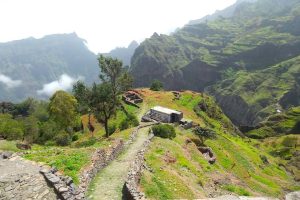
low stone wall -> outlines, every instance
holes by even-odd
[[[81,172],[80,178],[80,183],[77,188],[71,177],[65,176],[58,172],[55,168],[51,168],[44,166],[40,171],[41,174],[43,174],[46,180],[54,189],[60,199],[65,200],[80,199],[84,199],[89,185],[91,181],[96,175],[99,171],[106,167],[110,162],[117,158],[118,155],[129,145],[134,141],[137,135],[140,128],[151,126],[157,123],[150,123],[141,125],[134,129],[128,141],[124,143],[122,140],[116,140],[111,148],[105,149],[99,149],[94,152],[92,156],[92,163]]]
[[[44,167],[40,171],[44,176],[48,183],[53,187],[59,198],[64,200],[79,199],[85,199],[85,194],[87,190],[89,184],[99,171],[105,167],[120,154],[124,147],[124,144],[122,140],[116,140],[113,145],[113,146],[108,149],[100,149],[96,150],[92,156],[92,164],[83,170],[80,176],[80,183],[78,187],[74,184],[72,178],[61,174],[54,168],[48,169],[50,168]]]
[[[137,154],[134,161],[131,165],[130,170],[128,173],[126,181],[123,187],[122,194],[123,192],[123,199],[130,200],[141,200],[146,199],[146,197],[144,193],[140,191],[138,186],[141,178],[143,169],[145,168],[144,157],[145,152],[150,144],[151,140],[154,136],[152,133],[148,140],[144,142],[143,147]]]

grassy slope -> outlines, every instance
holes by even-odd
[[[153,169],[153,172],[145,171],[142,177],[141,186],[147,196],[151,199],[198,198],[213,195],[223,194],[226,191],[234,192],[240,195],[262,195],[279,196],[283,195],[284,190],[293,190],[295,185],[291,177],[286,173],[284,169],[278,166],[278,159],[272,157],[265,152],[254,147],[256,140],[243,139],[235,134],[232,129],[224,128],[220,121],[209,117],[203,112],[198,112],[199,118],[193,110],[194,106],[203,98],[199,94],[188,92],[184,92],[181,100],[173,101],[171,92],[161,92],[157,93],[143,90],[145,97],[145,101],[150,103],[150,105],[160,105],[178,109],[183,111],[185,117],[192,119],[197,122],[202,126],[208,126],[217,132],[217,139],[207,139],[204,144],[212,148],[217,157],[216,163],[211,165],[203,158],[202,154],[198,151],[195,143],[186,143],[187,139],[191,138],[197,142],[197,138],[192,132],[176,128],[177,132],[177,137],[173,140],[155,138],[151,144],[149,150],[146,155],[146,161],[148,166]],[[270,164],[264,164],[260,156],[262,155],[266,156]],[[176,162],[169,162],[170,158],[175,158]],[[224,120],[227,117],[223,116]]]

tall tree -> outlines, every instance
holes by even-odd
[[[76,121],[77,115],[77,110],[76,112],[77,105],[77,101],[74,96],[64,91],[58,91],[50,98],[49,109],[50,118],[51,118],[61,127],[59,128],[67,129],[72,127]]]
[[[109,119],[114,115],[115,115],[117,107],[116,107],[114,95],[112,87],[109,83],[95,84],[95,82],[92,88],[91,102],[92,108],[94,115],[98,121],[104,124],[105,129],[106,137],[109,137],[108,122]]]
[[[91,94],[91,107],[94,114],[98,121],[102,122],[105,127],[106,136],[109,137],[108,125],[108,121],[112,116],[116,114],[116,110],[121,106],[121,102],[120,95],[131,87],[133,80],[131,76],[122,68],[122,61],[120,61],[111,57],[107,57],[100,55],[98,59],[99,66],[101,71],[100,76],[102,83],[99,85],[94,84]]]

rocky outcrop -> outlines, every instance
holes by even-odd
[[[256,116],[257,109],[248,105],[240,96],[236,95],[227,95],[227,96],[215,93],[211,93],[211,91],[208,92],[216,97],[217,102],[220,106],[225,114],[229,117],[234,124],[240,126],[254,126],[258,124],[262,119]]]
[[[211,148],[209,147],[198,147],[198,150],[202,153],[204,157],[210,164],[214,164],[216,162],[216,158]]]

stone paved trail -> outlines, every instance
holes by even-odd
[[[33,199],[52,200],[57,199],[57,197],[53,190],[48,186],[43,176],[39,173],[40,167],[36,165],[29,161],[24,160],[19,157],[14,157],[10,159],[0,159],[0,200],[12,200],[10,199],[19,200],[28,200]]]
[[[138,151],[142,148],[143,144],[148,138],[148,133],[149,127],[140,129],[136,139],[118,158],[110,163],[107,167],[100,171],[94,180],[89,190],[89,194],[88,199],[111,200],[118,200],[122,199],[122,188],[124,184],[127,174],[129,170],[130,164],[134,159]]]

